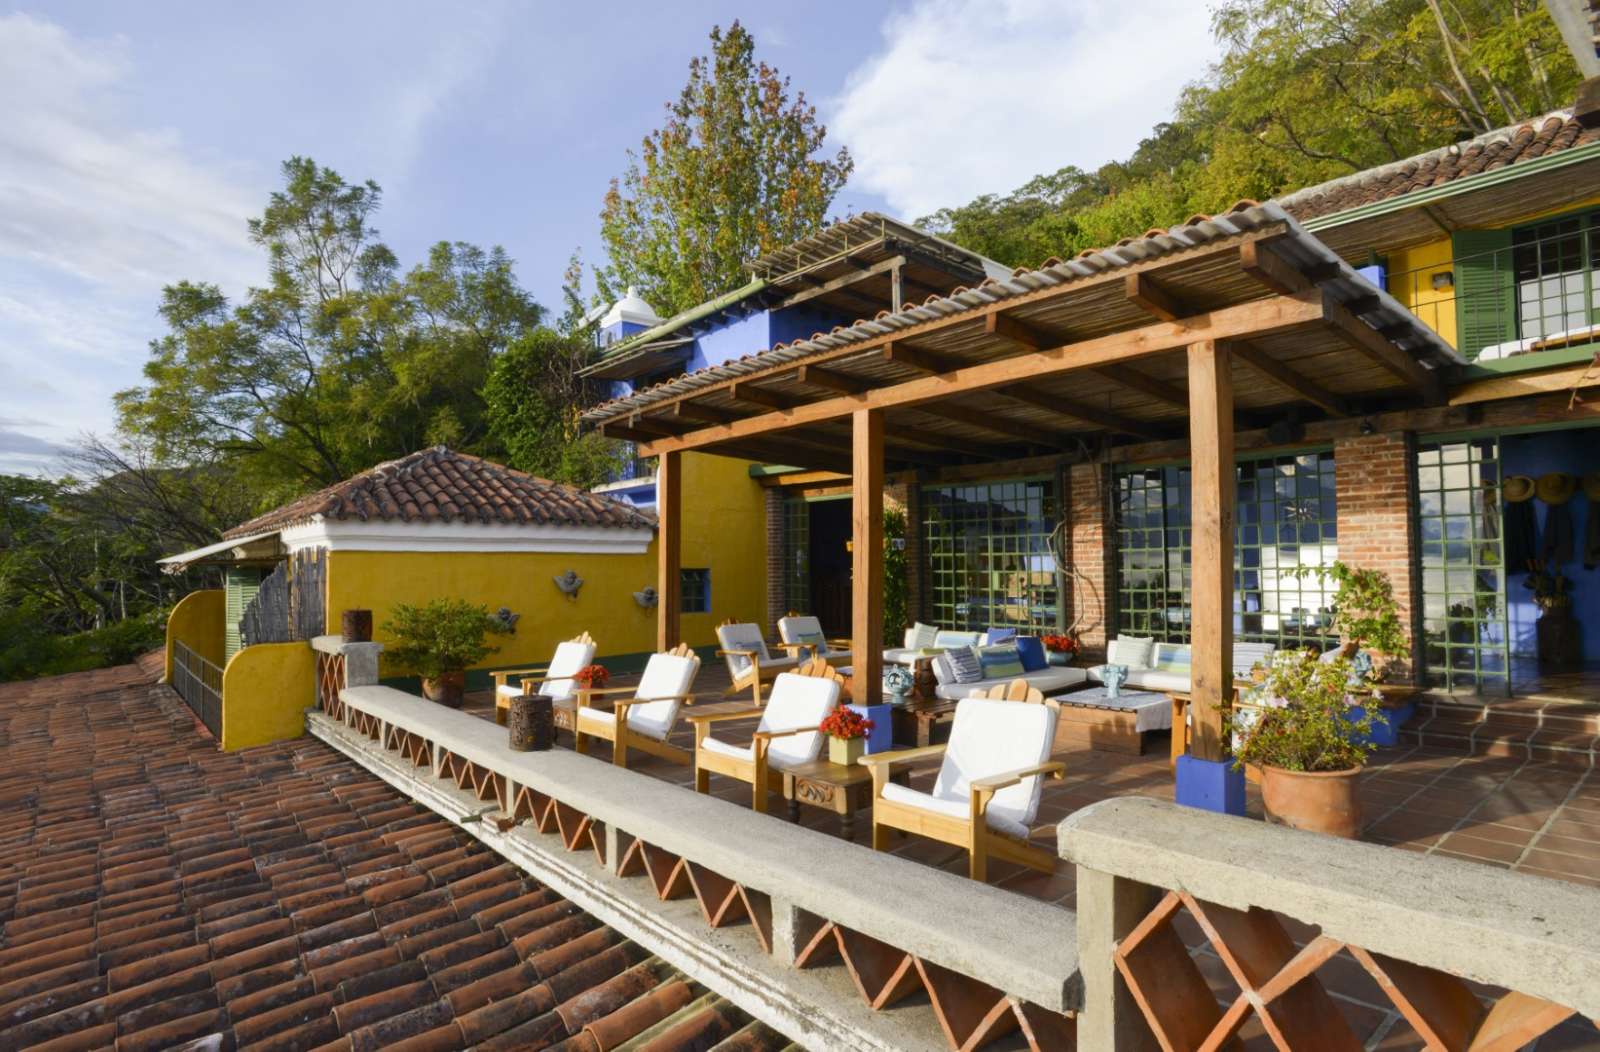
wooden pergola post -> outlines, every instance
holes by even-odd
[[[657,473],[658,561],[657,652],[666,651],[680,643],[682,500],[682,453],[673,451],[659,454]]]
[[[851,683],[852,701],[858,705],[878,704],[881,696],[883,640],[884,636],[883,567],[884,418],[881,409],[862,409],[852,413],[852,661],[853,673]]]
[[[1235,481],[1232,384],[1230,354],[1226,344],[1208,340],[1190,344],[1187,349],[1191,445],[1192,592],[1191,596],[1192,714],[1191,756],[1206,761],[1221,761],[1226,757],[1222,728],[1222,707],[1232,696]]]

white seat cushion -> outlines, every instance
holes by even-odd
[[[970,817],[970,799],[961,800],[941,798],[892,782],[886,784],[882,793],[883,799],[963,820]],[[1023,838],[1028,837],[1029,827],[1006,814],[996,811],[992,804],[986,815],[986,821],[989,826],[999,831]]]
[[[1106,664],[1120,664],[1132,669],[1150,667],[1154,643],[1153,637],[1120,636],[1108,645]]]
[[[931,796],[969,808],[970,782],[1043,763],[1050,756],[1056,723],[1055,708],[1044,705],[966,697],[958,703],[950,737]],[[1004,819],[1025,830],[1031,824],[1037,810],[1043,779],[1032,775],[1017,784],[997,791],[989,806],[990,823],[1004,829],[997,819]]]
[[[939,630],[936,634],[933,646],[948,649],[959,647],[979,645],[983,633],[974,631]]]
[[[976,683],[966,683],[952,682],[939,684],[935,690],[936,696],[943,699],[959,701],[968,697],[975,691],[985,691],[996,685],[1009,683],[1018,678],[1025,680],[1030,685],[1047,694],[1079,685],[1087,681],[1089,672],[1080,668],[1052,667],[1047,669],[1026,673],[1021,677],[982,680]]]
[[[778,620],[778,628],[782,641],[791,644],[805,644],[815,646],[818,654],[825,656],[844,653],[829,646],[822,629],[819,619],[814,616],[791,616]]]
[[[661,653],[651,655],[634,695],[638,699],[662,699],[653,701],[645,700],[631,705],[628,712],[628,726],[631,731],[661,740],[665,738],[672,728],[683,703],[682,697],[690,692],[699,667],[699,659],[693,655],[683,657]],[[578,709],[580,716],[615,725],[615,712],[585,706]]]
[[[777,677],[757,728],[757,732],[772,732],[817,727],[839,702],[840,683],[830,678],[784,674]],[[815,761],[820,754],[825,738],[821,731],[813,729],[810,733],[800,734],[773,739],[768,750],[768,763],[779,768]],[[708,735],[700,744],[709,751],[736,758],[754,759],[753,745],[743,746],[732,745]]]
[[[1191,677],[1172,672],[1150,668],[1130,670],[1123,684],[1124,689],[1182,693],[1188,693],[1191,689]],[[1104,683],[1104,666],[1096,666],[1088,670],[1090,679],[1097,683]]]
[[[759,625],[752,623],[737,623],[719,626],[716,631],[721,648],[725,651],[752,651],[756,653],[762,667],[766,668],[773,663]],[[742,655],[728,654],[726,660],[730,675],[737,679],[747,673],[750,667],[750,659]]]
[[[559,644],[545,674],[546,678],[539,686],[539,693],[546,694],[558,701],[570,698],[575,692],[576,685],[571,677],[585,667],[593,663],[596,649],[595,644],[566,641]]]
[[[523,690],[520,684],[506,683],[496,686],[496,692],[498,696],[509,697],[507,698],[522,696]]]

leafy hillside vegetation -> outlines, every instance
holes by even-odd
[[[1183,92],[1172,121],[1157,126],[1128,159],[1088,171],[1071,166],[1040,175],[1008,194],[990,194],[920,219],[920,224],[1011,266],[1030,266],[1182,222],[1193,214],[1222,212],[1244,197],[1259,200],[1471,137],[1570,104],[1580,76],[1545,8],[1535,0],[1229,0],[1214,15],[1214,30],[1226,51],[1210,77]]]

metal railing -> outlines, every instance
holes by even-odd
[[[223,668],[200,655],[182,641],[174,641],[173,686],[175,690],[213,736],[220,740],[222,733],[222,702]]]
[[[1465,252],[1452,258],[1387,275],[1387,290],[1434,331],[1448,338],[1468,360],[1495,360],[1526,353],[1577,346],[1600,340],[1600,232],[1577,220],[1569,220],[1544,236],[1517,235],[1511,245],[1480,252]]]

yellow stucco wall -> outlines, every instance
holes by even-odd
[[[220,666],[224,660],[225,616],[225,594],[221,589],[192,592],[179,601],[170,612],[166,627],[164,682],[172,682],[175,642],[182,641],[202,657]]]
[[[256,644],[239,650],[227,664],[223,678],[222,749],[231,750],[299,737],[304,733],[304,710],[314,703],[315,681],[315,653],[307,642]]]
[[[373,609],[376,641],[387,639],[382,627],[396,603],[421,604],[437,598],[463,598],[494,610],[504,606],[521,615],[515,636],[493,638],[501,649],[478,667],[501,668],[545,663],[558,643],[586,630],[594,636],[600,656],[647,653],[655,647],[655,613],[638,605],[632,594],[658,582],[656,541],[643,554],[474,552],[329,552],[326,614],[335,631],[341,611],[351,608]],[[683,638],[695,647],[715,644],[715,626],[727,619],[763,622],[766,608],[766,541],[764,491],[749,475],[747,461],[691,453],[684,458],[682,567],[711,569],[712,612],[682,615]],[[552,580],[571,568],[585,581],[575,599],[562,595]]]
[[[1453,263],[1452,238],[1445,236],[1436,241],[1411,248],[1387,251],[1388,270],[1387,279],[1388,292],[1453,346],[1457,348],[1456,290],[1453,286],[1436,291],[1432,286],[1432,275],[1452,270]],[[1600,204],[1600,194],[1585,200],[1556,209],[1530,213],[1504,225],[1510,227]],[[1380,253],[1386,252],[1382,246],[1373,246]]]

